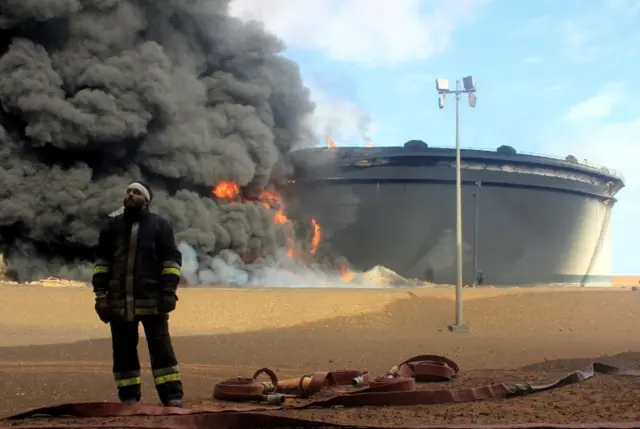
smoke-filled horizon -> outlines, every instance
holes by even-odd
[[[298,65],[281,55],[284,45],[256,22],[244,23],[228,15],[228,0],[155,0],[33,0],[0,4],[0,234],[6,263],[18,272],[20,281],[52,275],[85,281],[90,276],[92,253],[88,249],[97,243],[98,230],[109,214],[121,206],[127,182],[144,179],[154,191],[152,210],[170,219],[178,241],[186,242],[201,254],[212,254],[228,248],[241,255],[269,254],[285,244],[284,226],[272,222],[273,211],[261,204],[211,198],[211,187],[228,180],[242,186],[249,197],[274,184],[283,183],[292,169],[287,154],[294,146],[308,146],[313,138],[306,119],[314,111],[308,88],[304,87]]]

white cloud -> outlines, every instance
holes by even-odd
[[[233,15],[243,19],[254,19],[264,22],[267,28],[292,47],[324,51],[329,57],[339,60],[373,65],[392,64],[426,58],[449,47],[452,33],[462,26],[471,22],[476,10],[492,0],[450,0],[446,2],[433,0],[232,0],[230,10]],[[425,4],[432,6],[429,13],[422,13]]]
[[[616,105],[622,101],[623,93],[623,89],[621,85],[617,83],[610,83],[604,87],[600,94],[575,105],[569,110],[565,117],[565,120],[576,123],[582,123],[596,119],[600,119],[609,116]]]
[[[359,141],[363,143],[372,137],[375,132],[375,124],[372,123],[368,114],[361,108],[354,103],[344,99],[333,98],[319,88],[312,85],[307,84],[311,91],[311,96],[316,105],[315,111],[310,118],[310,124],[318,138],[325,140],[330,137],[338,143],[341,141]]]
[[[543,60],[539,57],[535,56],[528,56],[530,57],[526,57],[523,61],[526,63],[531,64],[535,64],[543,62],[541,61]]]

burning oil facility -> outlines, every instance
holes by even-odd
[[[223,181],[234,181],[250,196],[287,180],[290,167],[287,154],[294,145],[304,145],[310,140],[307,119],[314,107],[297,64],[282,55],[285,45],[256,22],[243,23],[229,14],[229,0],[160,1],[76,1],[54,0],[27,7],[20,2],[5,2],[0,8],[0,230],[0,253],[20,281],[52,276],[86,280],[91,277],[92,253],[102,221],[121,205],[125,187],[130,180],[144,180],[154,190],[153,208],[170,219],[179,241],[186,241],[203,256],[229,249],[242,253],[268,253],[283,245],[278,240],[280,225],[270,222],[274,212],[262,205],[211,198],[210,188]]]
[[[463,264],[465,284],[471,284],[479,277],[484,284],[501,285],[563,284],[610,285],[612,273],[611,237],[609,226],[616,193],[624,186],[623,177],[608,169],[579,163],[571,154],[565,159],[519,154],[510,146],[502,146],[495,151],[461,150],[463,222]],[[334,252],[347,258],[355,269],[365,270],[375,265],[383,265],[406,277],[447,284],[455,283],[455,149],[430,148],[423,142],[414,140],[401,147],[341,147],[304,149],[293,153],[297,172],[287,192],[292,210],[315,218],[323,228],[323,239]]]
[[[404,148],[360,148],[304,149],[315,142],[309,121],[315,107],[297,64],[282,55],[287,47],[257,22],[243,22],[229,15],[229,0],[80,2],[58,0],[31,9],[14,2],[0,8],[0,256],[15,280],[28,281],[51,276],[83,281],[91,278],[93,253],[102,221],[121,206],[126,183],[143,179],[153,190],[152,210],[162,213],[173,225],[177,241],[196,256],[189,259],[194,280],[212,279],[212,258],[231,254],[247,266],[281,252],[305,266],[338,269],[349,280],[348,265],[365,270],[381,264],[405,276],[450,284],[454,218],[453,151],[410,144]],[[607,226],[615,194],[623,185],[621,177],[574,162],[492,152],[464,151],[465,267],[467,283],[473,275],[474,252],[487,283],[606,282],[611,270]],[[479,189],[475,217],[473,193]],[[478,245],[473,247],[475,218]]]

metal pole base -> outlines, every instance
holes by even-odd
[[[460,333],[465,333],[469,331],[469,327],[464,325],[457,325],[453,324],[448,326],[448,330],[451,332]]]

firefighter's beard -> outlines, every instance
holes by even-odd
[[[138,216],[146,207],[146,201],[142,200],[131,199],[127,197],[125,197],[123,202],[125,215],[128,217],[133,216]]]

